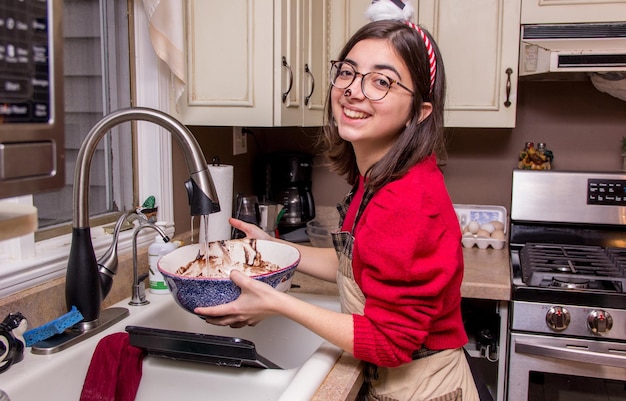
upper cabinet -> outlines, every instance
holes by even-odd
[[[582,1],[570,0],[523,0],[522,4],[521,19],[522,24],[555,23],[581,23],[604,22],[614,22],[623,21],[626,17],[626,1],[622,0],[586,0]]]
[[[330,59],[335,58],[349,37],[367,22],[363,15],[371,0],[239,0],[219,1],[185,0],[187,87],[173,112],[186,125],[269,126],[315,126],[323,124],[324,104],[328,87],[327,73]],[[520,29],[520,0],[411,0],[417,14],[417,21],[431,32],[440,46],[447,75],[448,89],[445,122],[446,126],[465,127],[513,127],[515,123]]]
[[[369,22],[365,17],[365,13],[372,0],[331,0],[331,6],[330,13],[331,17],[330,26],[330,46],[329,51],[331,59],[335,59],[349,38],[360,28]],[[418,11],[419,0],[410,0],[410,3],[413,4],[416,14]]]
[[[516,113],[520,23],[520,0],[420,0],[419,5],[419,22],[429,30],[439,45],[442,54],[447,80],[447,91],[445,125],[451,127],[514,127]]]
[[[520,25],[520,0],[413,0],[418,22],[429,30],[439,45],[447,78],[447,91],[445,125],[451,127],[515,127]],[[330,55],[335,58],[346,40],[359,28],[367,23],[364,14],[370,0],[333,0],[331,7],[331,30]]]
[[[327,50],[327,26],[328,4],[327,0],[278,0],[270,1],[240,0],[218,1],[187,0],[185,14],[187,82],[186,89],[173,112],[186,125],[301,126],[321,125],[327,84],[328,55]]]
[[[299,99],[303,111],[302,126],[318,126],[323,124],[324,108],[329,83],[328,72],[330,64],[330,56],[328,52],[329,34],[329,0],[302,0],[304,6],[302,15],[303,21],[303,35],[300,67],[303,77],[301,81],[303,93]]]

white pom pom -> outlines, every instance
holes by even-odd
[[[389,20],[401,20],[412,21],[414,14],[414,9],[411,3],[405,3],[404,9],[399,7],[390,0],[373,0],[372,4],[368,8],[365,13],[365,15],[370,21]]]

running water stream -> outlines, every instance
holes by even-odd
[[[203,215],[199,217],[203,220],[201,221],[204,223],[199,226],[204,227],[204,231],[202,234],[204,235],[199,235],[199,237],[202,237],[203,241],[204,252],[205,264],[207,266],[209,266],[209,256],[208,258],[209,251],[208,253],[209,245],[209,215]]]
[[[207,267],[209,264],[208,256],[209,242],[209,215],[200,215],[201,222],[198,234],[198,244],[202,245],[200,250],[204,250],[204,258]],[[191,216],[191,229],[190,244],[194,244],[194,220],[195,216]],[[203,227],[204,229],[202,233],[200,231]],[[202,244],[200,243],[202,239]]]

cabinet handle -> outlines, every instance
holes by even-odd
[[[305,66],[304,70],[310,77],[311,81],[311,85],[309,94],[305,97],[305,101],[304,102],[305,106],[308,106],[311,97],[314,92],[315,83],[314,78],[314,76],[309,68],[308,64],[305,64]]]
[[[292,88],[293,82],[293,75],[292,70],[288,63],[287,62],[285,57],[283,55],[282,60],[282,66],[287,68],[289,73],[289,85],[286,91],[287,92],[282,93],[282,102],[285,103],[288,95],[290,92]]]
[[[513,72],[512,68],[507,68],[505,72],[507,74],[506,91],[506,99],[504,103],[504,106],[508,108],[512,104],[510,100],[511,88],[511,76]]]

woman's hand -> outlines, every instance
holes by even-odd
[[[206,322],[216,325],[237,328],[248,326],[254,326],[267,317],[275,315],[281,315],[296,322],[350,353],[354,353],[353,328],[354,324],[352,315],[325,309],[274,289],[270,285],[256,280],[237,270],[232,270],[229,278],[242,289],[242,294],[234,301],[226,304],[210,307],[197,307],[194,312],[205,317]]]
[[[270,240],[274,238],[259,227],[253,224],[245,222],[241,220],[230,217],[228,222],[235,228],[241,231],[245,234],[247,238]]]
[[[305,274],[330,282],[335,282],[338,265],[338,260],[334,248],[317,248],[294,243],[274,237],[267,233],[257,226],[231,217],[228,222],[235,228],[243,232],[247,238],[278,241],[289,244],[297,249],[301,254],[301,259],[297,269]]]
[[[276,314],[273,301],[279,292],[267,284],[253,279],[238,270],[233,269],[230,274],[230,278],[235,284],[241,288],[241,295],[234,301],[226,304],[209,307],[200,307],[195,309],[194,312],[206,317],[206,322],[216,325],[223,326],[229,326],[235,328],[240,328],[246,326],[254,326],[266,317]]]

